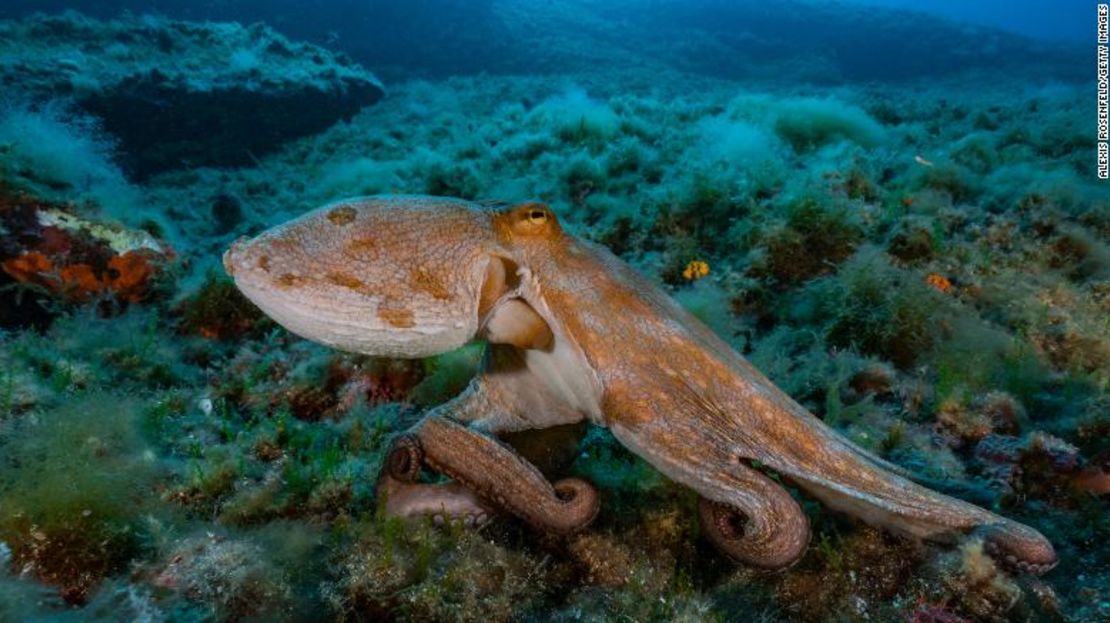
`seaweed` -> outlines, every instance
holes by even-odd
[[[860,229],[850,221],[844,211],[824,208],[815,198],[805,198],[794,203],[788,208],[786,221],[782,229],[768,236],[764,242],[765,256],[757,269],[757,274],[766,274],[783,285],[794,285],[832,271],[853,253],[862,235]]]
[[[0,540],[11,548],[11,565],[46,583],[58,586],[66,603],[83,604],[102,579],[124,571],[129,563],[146,549],[143,513],[159,512],[153,493],[158,469],[144,454],[147,448],[138,427],[143,405],[133,397],[94,392],[71,394],[62,406],[6,423],[0,441],[4,458],[0,465]]]
[[[216,340],[227,340],[246,337],[252,334],[257,335],[272,328],[273,324],[251,303],[238,290],[231,279],[209,272],[200,288],[191,296],[178,304],[179,328],[184,332]]]

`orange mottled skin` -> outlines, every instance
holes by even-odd
[[[1029,572],[1044,572],[1057,562],[1051,543],[1033,529],[911,482],[895,467],[847,441],[782,392],[732,348],[674,302],[663,291],[603,248],[566,234],[549,208],[535,203],[491,207],[453,199],[391,196],[359,199],[328,206],[231,248],[224,263],[248,297],[294,332],[339,348],[378,355],[420,357],[448,350],[479,336],[492,341],[486,367],[464,394],[431,412],[391,457],[391,470],[383,479],[394,512],[466,514],[483,518],[499,506],[540,527],[564,532],[582,527],[597,510],[596,492],[582,480],[548,484],[537,471],[490,436],[498,433],[588,420],[609,428],[618,440],[669,477],[699,492],[705,533],[736,560],[766,568],[784,568],[798,559],[808,545],[809,525],[797,501],[763,470],[776,472],[826,504],[893,531],[935,541],[949,541],[974,533],[1002,562]],[[415,484],[414,471],[421,463],[448,473],[476,494]]]

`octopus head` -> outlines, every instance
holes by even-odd
[[[424,357],[457,348],[475,336],[487,311],[506,288],[505,264],[493,221],[495,215],[479,205],[455,199],[406,196],[380,196],[338,202],[313,211],[252,238],[236,241],[224,255],[224,266],[242,292],[272,318],[295,334],[339,349],[378,356]]]

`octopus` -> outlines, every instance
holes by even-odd
[[[462,394],[430,410],[391,445],[377,487],[387,513],[403,517],[431,516],[480,524],[497,514],[513,515],[541,531],[563,535],[584,529],[597,516],[601,501],[598,490],[584,479],[568,478],[553,482],[500,438],[517,432],[586,422],[609,429],[616,440],[674,482],[696,491],[702,533],[737,563],[770,570],[788,568],[805,553],[811,536],[807,515],[787,484],[828,506],[895,533],[940,544],[978,538],[998,561],[1016,571],[1041,574],[1058,562],[1052,544],[1033,528],[918,484],[903,469],[850,442],[783,392],[724,341],[648,280],[603,247],[565,232],[554,212],[541,202],[479,203],[449,198],[391,195],[345,200],[310,212],[249,239],[239,239],[224,253],[224,266],[242,292],[273,319],[297,335],[342,350],[382,357],[425,358],[480,340],[486,344],[481,370]],[[435,484],[419,478],[425,469],[448,476],[450,482]]]

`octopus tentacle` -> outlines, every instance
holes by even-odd
[[[1056,555],[1051,545],[1039,532],[1016,522],[1000,523],[983,525],[972,531],[972,536],[981,536],[984,540],[984,549],[996,560],[1011,570],[1038,575],[1043,574],[1055,567],[1057,560]]]
[[[781,485],[743,461],[733,442],[715,435],[712,427],[702,426],[694,419],[656,419],[635,427],[616,425],[610,428],[619,440],[670,478],[698,492],[702,499],[700,506],[702,527],[710,540],[732,558],[762,569],[781,569],[790,566],[804,554],[809,541],[809,523],[800,505]],[[653,404],[658,408],[666,408],[665,398]]]
[[[788,403],[788,412],[774,418],[766,432],[757,430],[751,436],[757,439],[789,439],[756,457],[829,506],[891,531],[936,542],[952,542],[970,535],[983,536],[989,553],[1001,562],[1012,568],[1032,573],[1044,573],[1056,565],[1057,557],[1050,542],[1036,530],[961,500],[931,490],[897,474],[889,472],[862,455],[851,442],[841,437],[815,417]]]
[[[411,483],[416,481],[423,466],[424,458],[423,451],[417,439],[410,434],[400,435],[394,442],[385,460],[384,471],[389,477],[401,482]]]
[[[405,482],[393,478],[384,473],[378,484],[378,492],[384,503],[383,510],[387,516],[405,518],[431,517],[434,523],[442,524],[448,521],[458,521],[467,526],[481,526],[497,515],[496,511],[473,493],[457,483],[435,484],[425,484]]]
[[[468,526],[482,526],[496,515],[496,510],[458,483],[434,484],[424,484],[416,482],[424,464],[424,454],[418,440],[411,435],[406,434],[399,437],[394,441],[387,455],[377,486],[378,497],[387,516],[404,518],[431,517],[434,523],[442,524],[448,521],[459,521]]]
[[[854,516],[866,522],[908,536],[936,542],[954,542],[972,535],[982,536],[986,550],[1006,566],[1034,573],[1044,573],[1058,562],[1051,543],[1036,530],[956,498],[930,490],[887,468],[884,462],[838,434],[755,371],[737,364],[744,379],[721,378],[714,391],[704,391],[696,382],[680,380],[665,394],[656,393],[637,402],[641,409],[652,412],[652,417],[626,421],[610,427],[620,440],[673,479],[693,487],[710,500],[726,501],[706,491],[729,486],[727,476],[712,465],[722,457],[738,456],[756,460],[832,508]],[[681,418],[665,416],[667,412],[684,414]]]
[[[432,415],[425,418],[411,433],[411,438],[418,441],[425,465],[452,478],[484,500],[490,502],[542,530],[561,534],[574,532],[587,526],[597,514],[600,504],[600,496],[593,485],[582,479],[570,478],[551,483],[532,465],[509,448],[494,439],[441,416]],[[401,452],[410,453],[406,446]]]
[[[799,504],[784,488],[766,476],[746,465],[735,472],[737,486],[743,487],[746,495],[730,496],[730,504],[699,496],[699,511],[703,532],[711,542],[736,561],[756,567],[778,570],[791,566],[802,556],[808,544],[810,533],[808,521]]]

